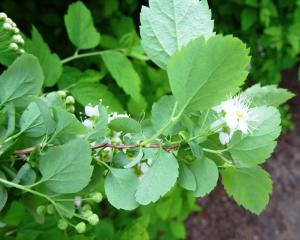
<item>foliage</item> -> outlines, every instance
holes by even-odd
[[[3,239],[37,239],[41,238],[66,239],[185,239],[184,220],[191,211],[199,210],[195,202],[195,197],[203,197],[212,191],[220,177],[226,191],[236,202],[255,214],[261,213],[268,203],[272,188],[270,176],[259,165],[267,160],[274,148],[281,130],[279,113],[277,107],[292,97],[292,93],[274,86],[255,86],[241,91],[247,77],[250,63],[249,50],[241,40],[230,35],[226,36],[214,33],[210,10],[205,0],[199,2],[179,0],[169,2],[150,0],[149,7],[143,7],[141,13],[141,41],[136,33],[131,19],[125,17],[117,23],[111,19],[110,25],[114,25],[112,35],[103,34],[101,29],[96,27],[92,13],[82,2],[72,3],[66,12],[64,19],[67,34],[74,49],[74,54],[64,59],[52,51],[35,26],[29,39],[18,44],[14,26],[4,14],[1,21],[12,25],[11,30],[0,26],[1,31],[10,34],[0,59],[7,68],[0,77],[0,206],[1,212],[0,233]],[[118,7],[118,1],[104,1],[104,18],[111,15]],[[135,11],[135,2],[126,1]],[[153,15],[157,21],[150,21]]]

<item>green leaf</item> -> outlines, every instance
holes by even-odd
[[[169,123],[171,117],[174,117],[175,111],[175,100],[173,96],[164,96],[157,102],[153,104],[152,109],[152,114],[151,119],[153,127],[156,131],[158,131],[164,127],[165,125]],[[165,135],[172,135],[176,130],[176,126],[172,125],[171,126],[164,130],[163,133]]]
[[[117,51],[109,50],[111,51],[106,51],[101,55],[105,64],[112,76],[120,87],[137,102],[139,101],[141,97],[140,93],[141,89],[141,80],[139,76],[136,72],[132,65],[132,64],[127,58],[125,55]]]
[[[15,122],[15,107],[13,103],[8,103],[0,112],[0,144],[7,138],[14,133],[16,123]]]
[[[140,149],[137,155],[136,155],[134,159],[124,166],[124,168],[131,168],[138,164],[142,160],[144,153],[143,154],[143,150],[141,147]]]
[[[23,54],[19,57],[18,57],[0,77],[0,106],[8,102],[13,102],[17,106],[24,106],[24,98],[31,95],[39,95],[44,79],[43,73],[38,61],[34,56],[27,54]]]
[[[108,126],[108,117],[107,108],[102,105],[98,105],[99,113],[99,119],[94,126],[93,130],[92,131],[89,136],[89,139],[93,139],[94,141],[98,141],[98,140],[107,136]]]
[[[6,203],[8,198],[8,194],[6,189],[3,184],[0,184],[0,213],[4,207]],[[7,180],[6,179],[6,178],[3,172],[1,170],[0,173],[0,178]]]
[[[202,111],[217,105],[229,95],[233,95],[238,91],[240,86],[244,83],[248,73],[245,69],[250,63],[249,51],[243,43],[238,39],[231,36],[225,36],[217,35],[206,41],[202,37],[191,42],[180,51],[175,53],[170,59],[167,70],[168,72],[171,88],[174,96],[179,105],[179,110],[193,111]]]
[[[259,167],[255,167],[251,168],[227,168],[221,171],[223,185],[228,195],[233,197],[237,203],[241,205],[252,212],[256,214],[260,214],[267,204],[269,200],[269,196],[272,191],[272,182],[268,173]]]
[[[42,174],[42,178],[41,181],[46,185],[48,189],[56,193],[60,193],[64,194],[69,193],[75,193],[83,189],[89,182],[94,168],[90,165],[92,160],[90,147],[88,142],[84,140],[80,139],[76,139],[66,144],[49,149],[46,153],[42,155],[40,159],[40,163],[39,167]]]
[[[190,41],[200,36],[203,36],[207,39],[214,34],[213,30],[214,24],[211,18],[211,13],[206,0],[199,1],[189,0],[172,0],[168,1],[150,0],[149,3],[150,7],[143,6],[141,12],[141,21],[140,32],[142,40],[142,45],[150,58],[153,61],[162,68],[166,68],[168,60],[173,54],[176,51],[180,49]]]
[[[47,44],[44,41],[42,37],[38,31],[35,27],[33,27],[32,34],[32,40],[30,40],[26,41],[26,50],[27,52],[32,54],[37,57],[43,70],[43,71],[45,78],[44,82],[44,86],[49,87],[55,85],[57,82],[62,73],[62,64],[60,59],[58,55],[54,53],[51,53],[51,51]]]
[[[211,192],[215,187],[217,183],[218,179],[218,175],[219,175],[217,166],[216,165],[213,161],[208,158],[204,157],[204,158],[193,161],[190,167],[190,169],[194,175],[196,182],[197,187],[194,193],[196,197],[202,197]]]
[[[229,143],[229,150],[236,164],[243,166],[253,165],[262,163],[270,156],[274,149],[276,145],[275,139],[279,136],[281,131],[280,122],[280,114],[276,108],[272,107],[257,107],[251,109],[248,115],[254,119],[250,124],[251,133],[247,135],[244,135],[239,132],[236,132]]]
[[[131,118],[119,117],[121,118],[116,118],[111,121],[109,125],[110,129],[111,129],[114,131],[128,133],[137,133],[141,132],[141,127],[140,123],[135,120]]]
[[[94,25],[91,13],[90,11],[82,2],[78,1],[79,2],[73,3],[69,6],[68,11],[64,18],[65,23],[67,31],[69,38],[74,45],[79,49],[88,49],[96,47],[100,41],[100,35],[97,31]]]
[[[143,205],[147,205],[151,202],[156,202],[160,197],[164,195],[175,185],[178,175],[178,170],[179,166],[177,160],[172,154],[160,149],[153,159],[154,163],[142,178],[140,182],[135,196],[137,201],[138,202]]]
[[[196,181],[195,177],[193,173],[186,165],[182,164],[179,169],[179,176],[178,181],[181,187],[188,190],[193,191],[195,191],[197,187],[196,182]]]
[[[262,86],[259,84],[257,84],[245,90],[242,94],[242,95],[247,97],[250,99],[250,103],[252,107],[265,106],[272,106],[277,107],[284,103],[290,99],[295,96],[294,94],[285,89],[279,88],[275,85]]]
[[[242,29],[243,31],[247,31],[251,26],[253,26],[258,19],[258,12],[257,10],[253,8],[248,8],[248,7],[244,9],[243,10],[241,14],[241,21]]]
[[[55,140],[61,143],[64,143],[77,136],[83,134],[87,133],[87,129],[83,126],[81,122],[78,121],[74,115],[60,108],[54,108],[53,110],[54,114],[54,118],[56,122],[56,128],[52,136],[51,135],[51,140]]]
[[[71,89],[71,92],[79,103],[84,106],[90,104],[94,105],[98,104],[100,99],[104,100],[103,101],[103,105],[108,106],[110,106],[110,110],[112,111],[119,112],[123,112],[123,109],[120,103],[114,94],[104,85],[99,83],[96,83],[78,82],[75,87]]]
[[[17,173],[17,174],[13,180],[13,182],[18,184],[20,183],[24,185],[29,185],[34,183],[36,179],[36,174],[34,170],[32,169],[28,163],[25,163],[19,170]]]
[[[106,178],[104,184],[105,190],[108,200],[112,205],[118,209],[131,210],[135,209],[139,205],[135,199],[135,194],[138,184],[138,178],[135,174],[132,169],[117,169],[111,168],[109,173]]]

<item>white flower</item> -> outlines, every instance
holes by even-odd
[[[85,120],[81,123],[88,129],[92,129],[94,126],[94,122],[92,120],[88,119]]]
[[[82,204],[82,198],[80,196],[76,196],[74,200],[74,205],[78,208],[80,208]]]
[[[220,131],[219,136],[220,141],[223,145],[228,144],[232,136],[235,131],[240,131],[245,134],[247,134],[250,132],[249,121],[251,120],[249,114],[250,109],[249,104],[249,100],[245,97],[238,95],[223,102],[219,105],[212,109],[219,114],[220,118],[212,124],[211,129],[215,128],[219,126],[223,123],[225,123],[229,129],[229,130],[224,131],[224,128],[218,129],[216,131]]]
[[[100,113],[99,115],[99,110],[98,105],[97,105],[93,107],[92,105],[89,105],[85,106],[85,114],[90,117],[99,117]]]

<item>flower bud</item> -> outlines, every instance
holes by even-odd
[[[75,104],[75,100],[73,96],[67,96],[66,101],[65,100],[66,104],[70,104],[71,105]]]
[[[57,226],[60,230],[65,230],[68,228],[68,224],[69,225],[67,220],[65,219],[60,219]]]
[[[99,218],[97,214],[92,214],[92,215],[88,217],[87,221],[92,225],[94,225],[98,224],[99,220]]]
[[[43,205],[41,205],[36,208],[36,213],[39,215],[44,215],[46,211],[46,207]]]
[[[79,233],[84,233],[86,230],[86,224],[83,222],[78,223],[75,227],[76,231]]]
[[[94,192],[96,193],[92,193],[91,196],[91,200],[97,203],[100,203],[102,201],[103,197],[101,193],[99,192]]]
[[[15,27],[12,28],[14,29],[12,29],[15,34],[16,32],[16,34],[20,32],[19,28]]]
[[[3,29],[8,30],[12,30],[13,28],[11,24],[6,22],[3,24]]]
[[[9,49],[15,51],[19,49],[18,45],[15,43],[10,43],[9,45]]]
[[[83,211],[86,211],[91,210],[91,206],[89,204],[85,204],[82,208]]]
[[[7,15],[5,13],[1,12],[0,15],[0,20],[6,20],[7,19]]]
[[[47,213],[51,215],[55,213],[55,209],[53,205],[51,204],[47,206]]]
[[[14,35],[13,37],[13,41],[14,41],[19,44],[23,45],[24,43],[24,41],[21,35],[17,34],[19,35]]]
[[[88,211],[84,211],[82,214],[84,218],[87,218],[93,214],[94,213],[90,210],[86,210]]]
[[[67,107],[67,111],[71,113],[74,113],[75,111],[75,107],[72,105],[71,105]]]
[[[56,93],[62,98],[65,98],[66,96],[66,92],[61,90]]]

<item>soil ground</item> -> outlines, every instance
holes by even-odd
[[[290,240],[300,240],[300,94],[300,84],[296,79],[295,71],[291,71],[283,74],[284,81],[282,85],[297,94],[297,97],[290,101],[295,125],[295,130],[280,137],[276,151],[263,167],[271,174],[273,182],[273,193],[268,206],[260,216],[253,215],[237,205],[234,201],[227,196],[220,183],[218,187],[207,197],[199,200],[199,204],[204,208],[202,212],[192,214],[186,222],[189,240]]]

